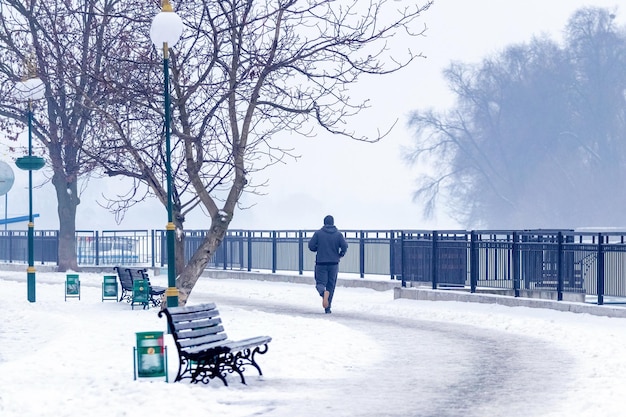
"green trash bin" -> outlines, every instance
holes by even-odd
[[[78,274],[66,274],[65,297],[65,301],[69,298],[78,298],[80,301],[80,282]]]
[[[149,307],[149,293],[150,289],[149,285],[147,281],[143,279],[133,279],[133,291],[131,303],[131,308],[134,309],[134,304],[140,304],[145,309]]]
[[[164,345],[163,332],[158,332],[140,332],[136,333],[136,346],[134,349],[134,362],[135,378],[146,378],[165,377],[168,382],[167,367],[166,348]]]
[[[117,301],[118,294],[118,290],[117,277],[113,275],[114,276],[104,276],[102,286],[102,301],[107,300],[113,300]]]

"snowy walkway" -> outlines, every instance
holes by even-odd
[[[82,299],[63,301],[64,273],[37,273],[37,303],[26,302],[25,273],[0,271],[0,293],[3,297],[0,330],[0,415],[4,417],[47,417],[172,415],[194,417],[217,415],[225,417],[262,416],[274,417],[409,416],[521,416],[564,417],[623,416],[622,395],[625,391],[626,359],[622,353],[626,342],[626,320],[537,309],[468,303],[393,300],[392,292],[355,288],[338,288],[331,316],[323,314],[319,299],[310,285],[290,283],[201,279],[189,303],[216,301],[230,336],[235,339],[263,334],[274,337],[268,353],[258,358],[266,377],[260,380],[251,376],[247,387],[232,379],[229,388],[214,380],[209,386],[132,379],[132,352],[136,332],[165,330],[165,320],[157,318],[155,310],[131,310],[129,304],[100,301],[102,275],[81,273]],[[169,351],[171,375],[176,367],[175,349]],[[164,285],[165,276],[156,276],[154,285]]]
[[[280,405],[280,416],[310,415],[347,416],[478,416],[505,415],[509,417],[539,415],[550,401],[542,395],[529,404],[528,399],[518,395],[519,387],[528,387],[535,393],[548,392],[556,387],[566,385],[574,358],[543,341],[529,337],[513,335],[450,323],[434,323],[417,319],[396,318],[352,310],[342,311],[341,301],[337,301],[338,307],[332,317],[323,315],[321,309],[311,312],[311,305],[301,306],[292,303],[288,300],[254,299],[245,296],[210,295],[203,293],[193,299],[204,302],[211,300],[220,305],[288,316],[328,320],[369,337],[366,346],[356,347],[376,351],[376,360],[360,365],[358,352],[343,366],[349,373],[349,377],[337,379],[304,380],[298,387],[312,392],[321,391],[324,397],[316,396],[305,402],[284,403]],[[342,349],[331,333],[327,335],[323,332],[318,343],[328,344],[335,349]],[[337,289],[340,300],[343,289]],[[310,301],[317,301],[313,293]]]

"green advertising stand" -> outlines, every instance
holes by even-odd
[[[168,382],[167,363],[167,349],[164,345],[163,332],[138,332],[136,335],[136,347],[134,347],[134,379],[141,378],[150,378],[165,377],[166,382]]]
[[[134,304],[141,304],[144,309],[149,308],[149,293],[150,289],[147,281],[143,279],[133,279],[133,294],[131,304],[131,308],[134,309]]]
[[[80,301],[80,282],[78,274],[66,274],[65,297],[66,302],[68,298],[78,298]]]
[[[113,300],[117,301],[118,294],[118,290],[117,277],[115,276],[104,276],[102,286],[102,301],[109,300]]]

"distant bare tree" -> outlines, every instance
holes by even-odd
[[[574,13],[567,26],[565,46],[560,46],[547,38],[538,38],[527,44],[511,46],[493,58],[487,58],[477,65],[453,63],[444,73],[457,99],[456,106],[441,115],[430,110],[414,112],[410,123],[416,130],[415,148],[406,156],[413,161],[437,161],[436,172],[423,176],[415,197],[423,201],[427,210],[433,210],[439,199],[445,200],[456,219],[468,227],[513,228],[546,227],[574,227],[582,225],[624,225],[622,207],[626,201],[619,190],[626,179],[626,99],[626,34],[615,27],[610,11],[597,8],[584,8]]]
[[[222,241],[237,209],[242,193],[256,191],[255,173],[292,155],[289,149],[281,148],[272,138],[281,131],[308,136],[319,128],[328,133],[366,142],[379,140],[381,135],[364,136],[347,127],[346,121],[365,107],[367,103],[352,100],[347,89],[365,75],[381,75],[399,71],[420,55],[412,52],[410,47],[401,52],[388,50],[388,42],[395,36],[419,37],[426,27],[417,20],[431,4],[404,6],[397,2],[378,0],[368,2],[317,0],[304,2],[292,0],[268,1],[233,0],[216,2],[186,1],[174,5],[186,25],[183,40],[171,50],[173,121],[172,167],[174,174],[174,221],[181,237],[185,215],[192,210],[202,209],[210,219],[209,232],[189,262],[184,265],[182,245],[177,245],[178,285],[181,305],[185,303],[198,278]],[[167,197],[165,187],[162,102],[159,96],[163,84],[159,50],[146,55],[137,50],[126,57],[130,64],[113,82],[121,88],[122,96],[111,97],[114,106],[93,105],[102,120],[107,120],[107,139],[90,144],[89,152],[104,168],[107,175],[121,175],[136,179],[135,185],[112,209],[123,209],[154,193],[165,206]]]

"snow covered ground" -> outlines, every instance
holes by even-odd
[[[129,304],[101,300],[102,274],[80,272],[82,298],[64,300],[65,273],[37,272],[37,302],[27,302],[26,272],[0,271],[1,322],[0,327],[0,417],[150,416],[272,416],[276,417],[373,416],[604,416],[626,416],[626,319],[559,312],[551,310],[471,303],[394,300],[392,291],[378,291],[362,288],[337,288],[332,315],[324,315],[319,297],[309,284],[202,278],[188,303],[216,302],[230,338],[237,339],[259,335],[273,336],[267,354],[257,357],[264,374],[261,379],[249,370],[246,386],[230,375],[228,388],[216,380],[207,385],[165,382],[161,379],[133,379],[133,352],[137,332],[165,331],[165,319],[157,318],[157,309],[132,310]],[[177,366],[176,349],[166,334],[171,382]],[[166,276],[154,276],[152,285],[165,285]]]

